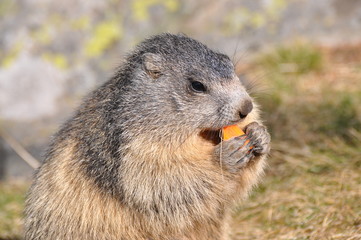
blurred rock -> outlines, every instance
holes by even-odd
[[[31,120],[37,119],[56,114],[58,109],[56,103],[58,99],[63,93],[65,88],[64,81],[64,73],[55,68],[53,65],[40,59],[28,56],[24,54],[17,59],[8,69],[0,69],[0,116],[6,120],[20,120],[25,122]]]

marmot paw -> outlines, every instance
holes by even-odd
[[[219,159],[226,169],[233,173],[238,172],[238,170],[245,166],[256,157],[262,155],[267,154],[270,149],[270,136],[265,127],[255,122],[254,122],[246,126],[245,132],[246,134],[226,141],[222,141],[217,147],[215,152],[216,156],[216,159]]]

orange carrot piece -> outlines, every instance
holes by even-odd
[[[241,136],[245,134],[242,130],[241,128],[240,128],[236,125],[231,125],[223,128],[222,133],[222,139],[225,141],[231,139],[231,138]]]
[[[229,125],[231,126],[227,126],[222,129],[222,140],[226,141],[234,137],[238,137],[246,134],[236,125]],[[247,139],[244,144],[245,145],[247,145],[248,144],[250,140]],[[251,145],[249,149],[253,149],[255,147]]]

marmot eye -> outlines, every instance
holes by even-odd
[[[191,84],[191,89],[196,92],[201,93],[206,91],[206,87],[200,82],[196,81],[192,81]]]

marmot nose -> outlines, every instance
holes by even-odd
[[[239,110],[239,115],[241,119],[245,118],[252,110],[253,108],[253,104],[251,100],[249,99],[247,99],[243,101]]]

